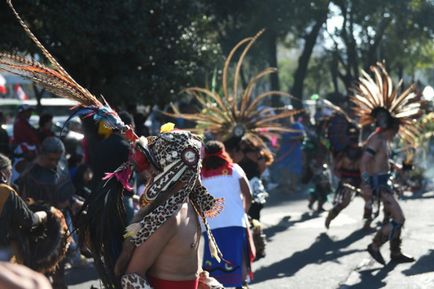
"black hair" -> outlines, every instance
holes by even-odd
[[[118,114],[122,121],[127,125],[133,125],[134,127],[134,120],[131,114],[126,111],[120,111],[122,112],[118,112],[120,113]]]
[[[226,164],[228,162],[223,159],[214,155],[214,154],[218,154],[222,152],[227,155],[225,157],[230,160],[230,158],[227,154],[223,143],[219,141],[208,141],[205,145],[205,157],[202,163],[203,167],[206,169],[216,169]]]
[[[47,123],[53,120],[53,115],[48,113],[44,113],[40,116],[39,121],[39,127],[42,127]]]

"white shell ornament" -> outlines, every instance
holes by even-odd
[[[196,166],[199,160],[199,154],[192,148],[187,148],[185,149],[184,149],[181,155],[182,160],[185,164],[189,166]]]

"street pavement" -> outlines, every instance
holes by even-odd
[[[249,288],[256,289],[300,289],[374,289],[378,288],[399,289],[434,289],[434,190],[414,195],[406,195],[399,201],[406,216],[406,224],[402,235],[404,252],[415,257],[417,262],[397,265],[389,263],[384,267],[371,259],[366,250],[374,234],[373,230],[362,230],[363,201],[358,197],[333,221],[329,230],[325,229],[324,222],[327,213],[316,214],[309,211],[307,207],[307,195],[301,193],[292,195],[285,194],[283,190],[275,189],[272,193],[266,208],[262,212],[262,220],[267,238],[266,257],[254,263],[255,276]],[[102,288],[92,268],[71,269],[68,273],[69,288],[76,289]],[[389,261],[389,249],[387,243],[382,248],[383,257]],[[326,210],[332,206],[327,204]],[[381,220],[381,216],[376,221]]]

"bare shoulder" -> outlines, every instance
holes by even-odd
[[[380,147],[382,140],[377,133],[374,133],[370,135],[366,141],[365,145],[365,149],[366,148],[376,149]]]

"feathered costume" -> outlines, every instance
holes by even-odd
[[[10,0],[8,4],[28,35],[39,48],[53,66],[49,68],[35,61],[7,53],[0,53],[0,70],[4,70],[31,80],[57,95],[78,101],[81,105],[74,115],[79,115],[85,117],[93,117],[95,121],[103,120],[107,126],[118,131],[131,145],[131,156],[130,160],[113,173],[107,175],[107,179],[85,204],[86,214],[83,221],[86,240],[90,245],[95,261],[95,265],[106,288],[119,288],[120,280],[114,276],[114,265],[120,253],[125,229],[125,214],[122,202],[122,194],[124,188],[128,189],[128,180],[134,167],[140,172],[153,166],[158,172],[145,194],[147,205],[141,212],[142,220],[130,226],[126,235],[133,237],[132,242],[137,246],[148,239],[160,226],[172,216],[188,198],[209,232],[205,218],[214,216],[219,213],[222,208],[222,200],[217,200],[212,197],[201,184],[199,177],[201,140],[188,132],[167,130],[163,129],[160,136],[139,139],[130,126],[124,124],[116,112],[105,102],[101,102],[86,89],[80,86],[62,67],[38,40],[17,13]],[[221,258],[221,253],[215,243],[214,239],[210,233],[210,248],[212,255],[217,259]]]
[[[236,151],[249,152],[260,152],[262,158],[266,158],[266,165],[271,165],[273,157],[264,141],[264,137],[273,143],[281,133],[296,131],[284,125],[281,121],[295,115],[301,111],[261,106],[261,102],[274,95],[279,95],[285,97],[290,97],[289,93],[278,91],[265,91],[256,96],[254,94],[257,83],[272,73],[276,73],[277,69],[269,67],[261,71],[249,80],[245,88],[241,88],[240,77],[243,62],[249,51],[263,31],[261,31],[252,37],[245,38],[235,45],[228,55],[224,63],[221,87],[216,90],[198,87],[186,88],[185,92],[193,96],[200,106],[200,113],[182,113],[172,104],[173,113],[167,115],[196,122],[195,131],[210,133],[218,140],[224,143],[228,152],[233,155]],[[253,201],[249,213],[253,218],[257,218],[268,194],[263,188],[257,163],[246,157],[240,160],[233,156],[234,161],[240,165],[246,173],[253,191]],[[256,256],[265,257],[265,240],[258,224],[254,234],[255,243],[262,245],[257,247]],[[232,77],[230,77],[231,65],[236,54],[240,55],[235,64]],[[251,250],[251,260],[255,259]]]
[[[378,63],[370,68],[374,75],[374,79],[370,77],[367,73],[362,71],[362,77],[360,77],[355,89],[355,94],[352,99],[356,106],[355,111],[360,118],[360,124],[366,125],[375,123],[378,133],[388,130],[394,132],[398,132],[403,140],[408,143],[414,143],[418,135],[419,131],[415,123],[415,118],[420,114],[420,103],[416,96],[415,89],[415,84],[411,85],[400,94],[399,91],[402,81],[395,87],[394,87],[391,79],[382,63]],[[395,205],[385,206],[385,217],[382,227],[377,232],[372,242],[367,249],[370,255],[378,262],[384,265],[385,261],[379,249],[385,242],[390,241],[390,246],[391,260],[398,263],[413,262],[414,258],[404,255],[401,251],[401,231],[405,219],[401,209],[394,198],[394,189],[389,183],[390,173],[376,173],[371,175],[366,171],[362,171],[361,176],[363,185],[370,188],[373,195],[383,202],[396,202]],[[365,150],[365,154],[371,155],[374,161],[376,150],[371,148],[369,141]]]
[[[339,179],[339,183],[336,189],[333,202],[333,207],[328,214],[325,223],[326,228],[329,228],[331,221],[338,216],[340,212],[348,206],[354,195],[359,189],[360,183],[360,172],[359,167],[362,154],[362,149],[360,143],[360,126],[348,116],[346,112],[339,107],[324,99],[323,106],[328,108],[333,112],[325,121],[325,138],[327,139],[329,151],[332,157],[332,165],[335,167],[330,171],[334,172]]]
[[[240,89],[240,73],[244,59],[254,43],[263,32],[262,30],[254,36],[246,38],[242,40],[231,50],[224,63],[221,90],[223,95],[206,88],[195,87],[187,88],[185,91],[196,99],[201,107],[201,112],[189,114],[180,112],[176,107],[172,105],[174,113],[168,115],[196,122],[196,130],[202,132],[206,131],[212,133],[220,140],[224,141],[233,137],[240,138],[244,136],[252,135],[258,137],[271,137],[274,133],[291,132],[295,131],[281,125],[278,121],[294,115],[300,112],[295,110],[279,109],[267,107],[261,107],[261,102],[266,99],[274,95],[279,95],[285,97],[291,97],[288,93],[280,91],[266,91],[253,98],[256,85],[262,79],[272,73],[278,72],[276,68],[266,68],[250,79],[247,85],[244,89]],[[229,78],[230,66],[234,55],[245,45],[235,66],[233,77],[232,90],[229,86]]]
[[[374,79],[367,73],[364,70],[355,88],[355,95],[351,98],[355,105],[355,113],[360,119],[360,124],[363,126],[374,124],[381,129],[385,129],[399,126],[399,133],[403,140],[414,144],[419,132],[414,119],[420,112],[420,103],[415,92],[415,84],[411,85],[400,94],[399,91],[402,84],[402,80],[394,87],[391,79],[382,63],[378,63],[370,68],[374,75]]]

